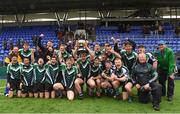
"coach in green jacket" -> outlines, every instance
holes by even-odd
[[[167,47],[165,43],[165,41],[159,41],[158,44],[158,49],[155,54],[156,57],[158,61],[158,65],[157,69],[159,76],[159,82],[162,86],[162,96],[165,96],[166,94],[166,80],[168,80],[168,84],[167,93],[168,101],[172,101],[174,93],[174,81],[175,75],[174,77],[175,69],[175,56],[173,50]]]

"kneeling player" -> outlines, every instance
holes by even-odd
[[[39,58],[38,63],[39,64],[35,64],[34,67],[34,85],[33,83],[34,87],[33,85],[34,96],[36,99],[39,95],[40,98],[43,98],[44,94],[44,86],[45,74],[44,76],[45,72],[45,67],[44,62],[42,58]]]
[[[109,94],[107,95],[112,95],[113,94],[112,83],[114,80],[115,75],[114,75],[113,71],[114,72],[111,68],[112,67],[111,63],[112,64],[110,61],[106,61],[105,64],[105,69],[102,73],[101,76],[102,74],[102,81],[101,86],[105,91],[105,93]]]
[[[122,86],[122,91],[123,91],[122,95],[122,99],[125,100],[129,97],[128,96],[126,92],[125,91],[125,85],[127,82],[129,78],[129,73],[128,69],[124,66],[123,67],[122,62],[120,58],[116,58],[115,61],[115,67],[116,67],[114,72],[115,74],[115,78],[113,82],[112,83],[113,87],[115,91],[114,96],[115,98],[119,97],[120,92],[119,91],[119,86]]]
[[[148,103],[150,100],[150,93],[152,97],[152,103],[154,110],[160,110],[161,94],[162,86],[156,82],[158,78],[158,75],[156,71],[154,70],[152,65],[148,63],[147,64],[147,59],[145,54],[144,53],[140,53],[138,58],[139,60],[139,62],[133,69],[132,75],[133,81],[136,85],[136,87],[138,91],[138,97],[140,102],[144,103]]]
[[[96,94],[99,98],[101,95],[101,91],[100,93],[101,85],[101,76],[102,70],[100,65],[100,61],[98,57],[97,56],[94,60],[93,64],[91,66],[91,76],[87,81],[87,83],[90,89],[89,90],[89,95],[92,96],[95,88],[96,88]]]
[[[17,93],[18,98],[19,97],[21,96],[20,83],[20,79],[21,75],[20,70],[21,66],[19,64],[17,60],[17,56],[15,55],[13,55],[11,59],[12,62],[8,64],[7,69],[7,81],[8,85],[7,83],[9,89],[9,93],[8,97],[11,97],[9,98],[13,97],[14,93],[14,89]]]
[[[34,74],[33,71],[33,67],[30,63],[30,62],[29,58],[24,58],[23,62],[25,63],[22,65],[21,73],[22,79],[22,97],[26,97],[28,94],[29,97],[33,97],[33,78]]]

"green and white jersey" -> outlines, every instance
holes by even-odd
[[[95,55],[95,57],[100,57],[102,55],[102,51],[98,51],[98,53],[96,50]]]
[[[111,69],[106,70],[108,69],[105,70],[101,73],[103,77],[103,73],[104,74],[108,77],[112,77],[110,76],[115,72],[113,71],[115,70]],[[104,76],[103,78],[105,79]]]
[[[100,75],[102,72],[102,70],[101,65],[95,66],[96,65],[91,65],[91,76],[95,77]]]
[[[55,52],[58,57],[60,57],[60,54],[63,60],[64,60],[72,55],[66,51],[63,53],[59,50],[56,50]]]
[[[21,65],[18,63],[15,64],[9,63],[7,67],[7,81],[9,82],[16,81],[20,81],[21,75]]]
[[[60,69],[59,70],[59,65],[57,64],[53,65],[51,64],[47,64],[46,73],[45,71],[45,76],[46,80],[45,78],[45,83],[52,84],[56,83],[59,73]]]
[[[110,54],[109,56],[108,54],[107,60],[112,61],[110,62],[114,62],[114,61],[116,57],[114,54]]]
[[[27,50],[26,53],[23,49],[19,49],[19,54],[23,61],[24,58],[29,58],[31,61],[31,54],[32,54],[31,50]]]
[[[115,75],[119,78],[120,78],[125,76],[128,80],[129,76],[129,72],[127,68],[128,67],[123,66],[122,67],[118,69],[116,68],[114,71]]]
[[[91,69],[91,64],[89,59],[87,59],[83,62],[80,58],[79,60],[78,58],[77,63],[79,66],[79,71],[81,74],[83,79],[86,78],[86,79],[90,77]]]
[[[133,51],[134,52],[128,53],[127,51],[123,50],[119,52],[121,53],[120,54],[122,58],[122,60],[124,64],[124,67],[125,65],[128,69],[130,73],[131,73],[131,72],[133,68],[137,63],[138,58],[138,54],[137,53]]]
[[[152,66],[153,64],[153,62],[157,61],[155,57],[150,53],[148,53],[150,52],[146,53],[146,56],[147,62],[151,64]]]
[[[46,66],[48,65],[39,66],[41,65],[35,64],[34,65],[34,81],[32,82],[37,83],[43,83],[45,80],[45,76]]]
[[[65,87],[68,88],[72,88],[74,86],[74,82],[78,73],[78,70],[76,66],[72,66],[69,70],[65,64],[63,64],[63,67],[61,64],[61,69],[63,78],[63,82],[62,82]]]
[[[21,73],[23,85],[28,86],[32,86],[33,84],[34,73],[33,70],[33,65],[31,65],[31,64],[27,66],[27,65],[22,64]]]

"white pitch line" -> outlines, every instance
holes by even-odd
[[[5,87],[0,87],[0,89],[2,89],[6,87],[4,86]]]

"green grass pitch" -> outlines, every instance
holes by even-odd
[[[128,103],[127,101],[116,100],[112,98],[108,97],[96,98],[87,97],[82,100],[75,99],[74,101],[69,101],[65,98],[59,99],[45,99],[25,98],[14,98],[10,99],[4,96],[0,96],[0,112],[3,113],[9,113],[7,112],[16,113],[25,113],[23,112],[32,113],[82,113],[176,113],[180,113],[180,81],[176,81],[176,87],[174,100],[171,102],[166,101],[166,97],[162,97],[162,101],[160,106],[161,110],[157,112],[153,110],[151,103],[147,104],[142,104],[137,102],[137,96],[135,96],[134,101],[132,103]],[[4,92],[4,88],[2,88],[5,84],[5,80],[1,80],[0,83],[0,88],[1,86],[0,93]],[[134,89],[133,93],[136,95],[136,91]]]

